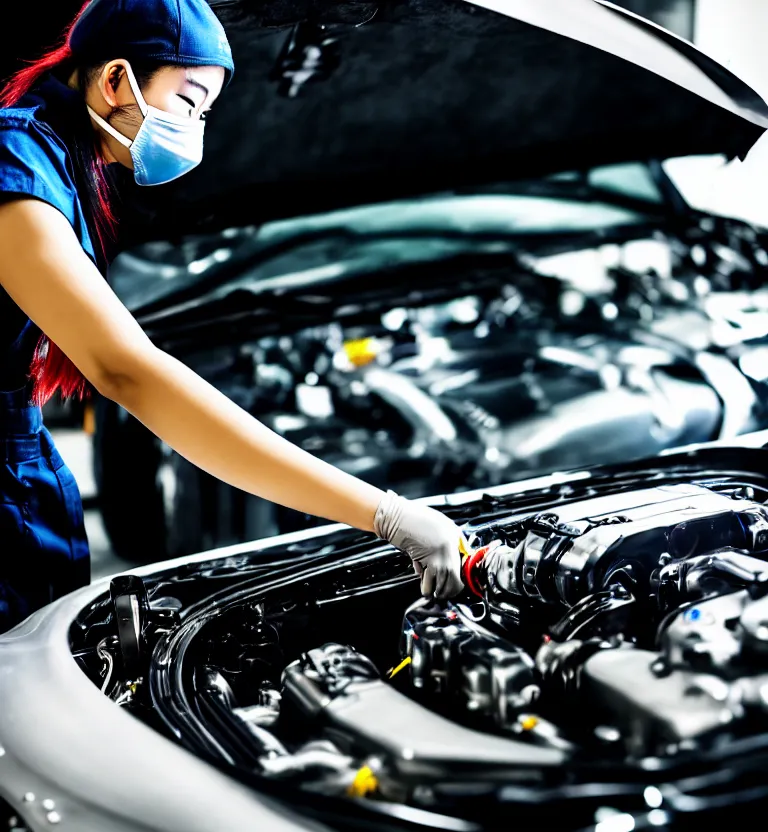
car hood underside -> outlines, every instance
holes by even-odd
[[[221,3],[237,66],[234,80],[216,104],[207,127],[205,160],[199,168],[167,188],[151,189],[152,209],[141,203],[151,195],[134,192],[142,237],[164,237],[415,195],[491,185],[599,163],[711,153],[745,154],[768,125],[768,107],[752,89],[688,43],[641,19],[592,0],[548,0],[547,4],[525,0],[475,0],[504,10],[504,14],[463,0],[386,0],[340,3],[287,1],[279,3]]]

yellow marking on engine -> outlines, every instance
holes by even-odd
[[[408,656],[395,667],[388,672],[388,678],[391,679],[404,668],[411,663],[411,658],[412,657]]]
[[[465,540],[462,535],[459,540],[459,550],[462,556],[462,560],[468,558],[471,554],[468,548]]]
[[[529,731],[533,729],[538,725],[539,721],[537,717],[533,716],[520,717],[520,722],[521,728],[525,731]]]

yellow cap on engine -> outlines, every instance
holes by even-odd
[[[354,779],[347,789],[348,796],[353,797],[363,797],[375,791],[378,787],[378,781],[372,769],[368,766],[363,766],[357,772]]]
[[[355,339],[344,342],[344,349],[347,356],[351,363],[356,367],[361,367],[371,363],[377,358],[379,351],[379,344],[376,338],[368,337],[370,338]]]

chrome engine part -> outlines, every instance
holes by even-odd
[[[483,573],[488,601],[508,596],[538,599],[571,607],[587,595],[604,588],[620,575],[630,583],[643,584],[649,581],[653,572],[669,561],[677,561],[728,550],[753,553],[768,551],[768,510],[737,492],[727,495],[696,485],[679,484],[646,489],[623,496],[602,497],[578,503],[555,513],[535,515],[504,530],[508,545],[499,545],[487,554],[479,569]]]

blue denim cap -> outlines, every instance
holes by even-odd
[[[225,86],[234,74],[234,65],[230,48],[224,28],[205,0],[92,0],[74,24],[69,36],[69,45],[75,57],[95,62],[108,61],[116,58],[191,66],[211,65],[224,67],[226,73]]]

